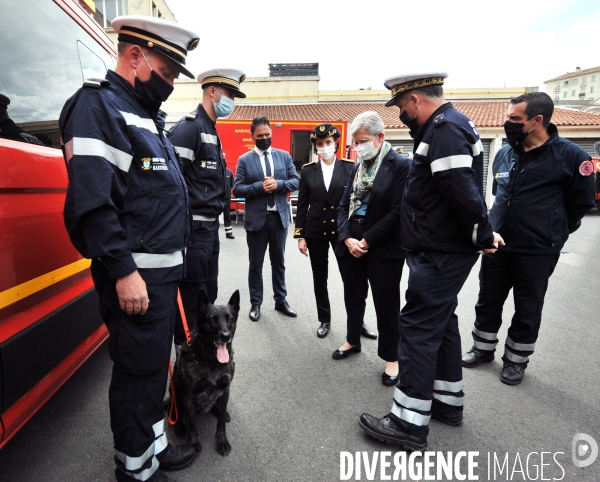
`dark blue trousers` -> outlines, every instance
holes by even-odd
[[[412,435],[427,437],[428,427],[432,409],[450,418],[462,418],[464,396],[462,382],[461,341],[455,310],[458,304],[457,296],[477,259],[479,254],[457,254],[422,252],[408,254],[407,261],[410,270],[406,295],[406,303],[399,314],[399,333],[398,358],[400,369],[400,381],[395,391],[391,417]]]
[[[274,299],[276,303],[286,302],[287,293],[285,279],[285,268],[284,259],[287,234],[287,228],[284,228],[278,211],[271,214],[267,214],[264,226],[259,231],[247,231],[247,242],[249,250],[249,270],[248,279],[251,304],[261,305],[263,301],[263,283],[262,272],[265,254],[268,246],[272,273],[272,282],[274,293]]]

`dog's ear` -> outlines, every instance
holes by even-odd
[[[228,303],[228,305],[232,307],[236,312],[236,313],[239,312],[240,306],[240,295],[239,290],[236,290],[232,295]]]
[[[197,300],[197,308],[199,312],[202,312],[210,303],[210,301],[207,294],[204,290],[204,289],[200,288],[200,289]]]

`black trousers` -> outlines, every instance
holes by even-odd
[[[331,315],[330,304],[328,294],[328,272],[329,246],[335,249],[336,239],[323,239],[305,238],[308,250],[313,276],[313,282],[317,308],[318,320],[322,323],[331,323]],[[334,255],[338,267],[341,273],[341,268],[339,258]]]
[[[422,253],[408,253],[407,262],[410,269],[405,304],[400,313],[399,320],[400,342],[398,346],[398,358],[400,369],[400,381],[395,391],[391,417],[412,435],[426,437],[432,409],[450,418],[458,418],[462,416],[464,394],[462,382],[461,342],[455,310],[458,304],[457,296],[477,259],[479,254]]]
[[[225,201],[225,205],[223,211],[224,224],[225,228],[231,227],[231,215],[230,211],[231,199],[229,199]],[[226,231],[228,231],[227,228]]]
[[[480,289],[478,301],[475,307],[476,317],[473,331],[474,347],[483,351],[494,351],[499,340],[497,335],[502,323],[503,306],[512,288],[515,310],[509,329],[504,352],[503,361],[526,367],[530,356],[534,351],[540,328],[542,311],[549,280],[559,259],[560,254],[536,255],[509,252],[501,250],[493,254],[487,254],[483,256],[480,272]]]
[[[398,314],[400,307],[400,281],[404,262],[404,258],[392,259],[369,258],[369,254],[357,259],[347,251],[339,259],[344,285],[344,298],[347,315],[347,341],[352,345],[360,345],[361,328],[363,323],[367,296],[370,283],[377,320],[378,338],[378,356],[384,360],[392,362],[397,361],[397,349],[399,337],[398,330]],[[353,238],[362,239],[363,225],[352,221],[351,232]]]
[[[263,283],[262,272],[265,254],[268,246],[271,265],[274,299],[276,303],[281,303],[286,301],[287,292],[285,280],[285,268],[284,259],[287,234],[287,228],[284,228],[278,211],[267,214],[264,226],[258,231],[247,231],[247,243],[249,250],[249,270],[248,279],[251,304],[256,305],[261,305],[263,301]]]
[[[174,281],[155,285],[146,284],[150,302],[148,311],[143,315],[130,316],[120,309],[114,280],[110,279],[101,262],[94,260],[92,264],[92,274],[96,290],[99,295],[100,313],[110,333],[109,342],[109,353],[114,364],[109,391],[110,418],[115,450],[115,460],[118,470],[118,480],[153,480],[159,465],[155,455],[165,449],[168,443],[164,429],[163,399],[165,394],[175,317],[175,300],[178,282]]]
[[[219,220],[210,222],[200,221],[194,221],[193,246],[188,247],[186,253],[186,270],[185,277],[181,282],[179,287],[190,332],[195,329],[197,318],[197,299],[201,288],[206,292],[211,303],[216,300],[218,293],[218,261],[220,249],[219,232]],[[181,318],[177,309],[174,337],[174,344],[179,345],[184,343],[186,339]]]

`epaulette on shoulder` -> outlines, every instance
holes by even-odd
[[[82,86],[85,87],[89,87],[99,89],[102,87],[108,86],[109,85],[109,81],[105,79],[93,78],[88,78],[83,82]]]
[[[344,158],[340,158],[341,161],[350,163],[354,164],[354,161],[350,159]]]
[[[312,161],[308,163],[307,163],[302,166],[303,168],[314,164],[316,163],[316,161]]]
[[[444,114],[440,114],[433,119],[433,124],[435,128],[441,124],[446,122],[446,118],[445,118]]]
[[[194,110],[194,112],[187,114],[185,117],[186,120],[195,120],[197,114]]]

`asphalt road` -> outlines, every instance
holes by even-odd
[[[222,238],[219,302],[225,303],[236,288],[242,292],[242,310],[234,343],[236,366],[229,407],[232,418],[227,431],[233,449],[227,458],[216,453],[214,435],[217,420],[211,415],[200,416],[203,450],[191,468],[170,475],[178,481],[340,481],[340,452],[365,452],[370,459],[380,451],[394,451],[394,447],[365,436],[356,422],[363,411],[380,416],[390,411],[393,389],[381,386],[380,377],[384,363],[376,356],[376,342],[364,339],[362,353],[343,361],[333,361],[330,354],[345,341],[345,320],[341,280],[336,267],[331,270],[330,283],[333,317],[331,334],[323,340],[316,337],[317,322],[309,260],[299,253],[290,232],[286,262],[289,304],[300,313],[297,319],[288,318],[273,310],[273,302],[265,301],[259,323],[248,321],[247,252],[244,229],[234,225],[235,241]],[[585,218],[581,229],[571,237],[551,279],[544,310],[541,334],[522,385],[513,388],[499,382],[500,360],[463,373],[466,393],[464,426],[455,429],[432,420],[430,427],[429,450],[442,452],[477,451],[475,474],[482,480],[537,480],[600,481],[600,457],[590,467],[577,468],[572,461],[572,440],[576,433],[590,434],[600,445],[599,311],[600,273],[600,212],[594,208]],[[113,481],[113,451],[107,400],[111,363],[104,345],[0,452],[0,482],[44,481]],[[458,311],[464,350],[468,350],[478,288],[476,265],[460,295]],[[513,308],[511,299],[506,303],[500,340],[504,339]],[[355,470],[350,480],[382,480],[379,465],[374,478],[368,478],[363,464],[358,478]],[[373,306],[369,300],[366,317],[368,324],[375,329]],[[271,295],[270,270],[265,265],[265,296]],[[494,473],[494,453],[505,471]],[[401,290],[406,290],[406,267]],[[464,458],[459,467],[466,473]],[[594,449],[588,442],[587,456]]]

